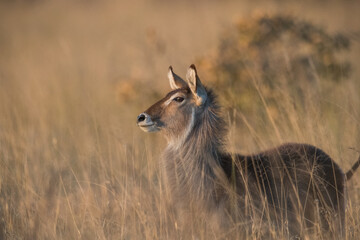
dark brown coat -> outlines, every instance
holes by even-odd
[[[170,66],[168,77],[173,90],[163,99],[156,103],[138,117],[138,125],[146,132],[162,131],[169,142],[163,156],[162,161],[167,189],[174,203],[183,213],[207,219],[215,218],[218,225],[226,226],[226,219],[248,221],[254,222],[258,219],[271,221],[271,225],[276,229],[287,232],[289,236],[302,235],[317,228],[321,228],[334,234],[343,235],[345,224],[345,180],[350,178],[359,165],[360,158],[350,171],[345,175],[337,164],[324,152],[320,149],[307,144],[288,143],[273,149],[249,156],[227,153],[224,146],[224,137],[226,133],[226,125],[220,114],[214,94],[203,86],[197,74],[195,66],[189,68],[187,75],[187,82],[176,75]]]

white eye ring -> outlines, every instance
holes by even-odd
[[[173,100],[180,103],[184,101],[184,98],[182,97],[175,97]]]

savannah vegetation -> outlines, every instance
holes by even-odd
[[[182,229],[165,193],[158,159],[166,144],[160,135],[143,133],[136,127],[136,116],[170,90],[166,76],[168,66],[172,65],[180,72],[185,72],[190,62],[196,63],[203,82],[217,93],[229,128],[227,145],[229,151],[250,154],[287,142],[309,143],[319,147],[329,154],[345,172],[358,157],[360,148],[360,53],[358,24],[360,4],[356,1],[307,1],[300,3],[293,1],[253,1],[238,3],[234,1],[201,1],[196,3],[153,0],[133,2],[119,1],[98,2],[16,1],[0,1],[0,239],[182,239],[188,233]],[[360,207],[359,171],[347,182],[346,239],[359,239]],[[225,232],[216,236],[204,223],[194,220],[194,236],[199,239],[225,239],[234,233]],[[248,239],[258,238],[250,233],[245,233]]]

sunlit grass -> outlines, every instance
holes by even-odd
[[[159,158],[166,141],[160,136],[141,132],[135,125],[136,116],[170,89],[166,80],[166,68],[171,64],[181,73],[195,58],[203,53],[215,40],[202,41],[202,34],[212,39],[220,30],[221,24],[216,25],[217,17],[222,15],[216,4],[211,4],[209,12],[198,13],[202,17],[196,28],[209,21],[214,24],[214,29],[209,28],[203,33],[194,33],[195,39],[189,39],[188,29],[192,22],[181,22],[188,11],[183,4],[173,28],[163,23],[163,17],[170,18],[174,13],[169,11],[172,5],[158,6],[163,16],[150,12],[158,7],[144,3],[134,6],[129,3],[116,3],[114,11],[111,4],[99,5],[74,5],[53,3],[35,6],[1,4],[9,10],[1,9],[0,18],[0,239],[184,239],[188,232],[182,229],[162,185]],[[257,117],[238,111],[223,112],[230,126],[228,147],[233,151],[251,153],[288,141],[311,143],[327,151],[346,172],[358,157],[358,153],[348,148],[360,149],[360,102],[358,81],[355,76],[333,88],[323,85],[329,93],[326,97],[306,96],[303,103],[296,102],[283,88],[275,100],[276,109],[269,108],[260,87],[257,95],[263,102],[255,108],[265,114]],[[347,235],[350,239],[359,239],[360,209],[359,171],[348,184]],[[194,226],[199,227],[191,236],[200,239],[233,237],[234,231],[215,236],[205,225],[194,220]],[[142,26],[147,17],[153,19],[150,26]],[[232,5],[224,5],[219,8],[231,11]],[[229,22],[232,17],[222,17],[222,22]],[[192,51],[192,42],[197,42],[197,50]],[[237,232],[251,239],[257,237]],[[174,36],[174,28],[181,31]],[[159,31],[155,26],[159,21]]]

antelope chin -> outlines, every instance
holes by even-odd
[[[157,124],[151,123],[153,124],[145,124],[147,125],[143,124],[143,125],[138,124],[138,125],[142,131],[143,130],[145,132],[156,132],[160,130],[156,125]]]

